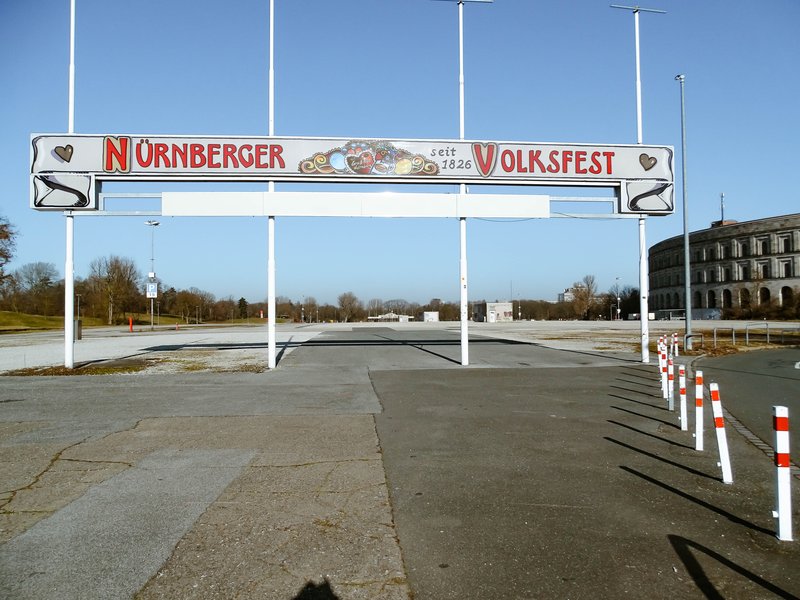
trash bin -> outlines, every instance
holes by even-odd
[[[82,340],[82,319],[74,319],[74,340]]]

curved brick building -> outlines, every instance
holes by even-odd
[[[800,294],[800,213],[745,222],[726,221],[713,223],[711,228],[690,233],[691,301],[693,319],[718,318],[726,308],[732,311],[771,307],[775,309],[793,307]],[[650,306],[659,318],[684,315],[684,239],[681,235],[663,241],[651,247],[649,253]]]

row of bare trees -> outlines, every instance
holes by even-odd
[[[144,294],[145,280],[131,259],[117,256],[96,258],[91,263],[88,277],[75,281],[76,311],[82,317],[92,317],[108,324],[125,323],[130,316],[138,320],[148,314],[149,303]],[[441,321],[457,321],[460,317],[460,304],[435,298],[424,304],[398,299],[373,298],[365,303],[352,292],[345,292],[338,297],[336,305],[318,303],[311,295],[296,301],[281,295],[276,300],[277,317],[281,320],[299,322],[345,322],[364,321],[390,314],[406,315],[419,320],[425,311],[437,311]],[[621,298],[622,318],[638,310],[638,289],[628,287],[598,295],[594,276],[588,275],[572,287],[573,297],[569,302],[554,303],[540,300],[519,300],[514,303],[514,317],[529,320],[552,320],[614,318],[616,314],[617,297]],[[37,262],[26,264],[0,279],[0,310],[62,317],[64,286],[53,263]],[[267,317],[266,302],[250,303],[242,297],[237,302],[231,296],[217,300],[213,294],[195,287],[180,289],[162,283],[158,300],[155,304],[159,316],[188,323]]]

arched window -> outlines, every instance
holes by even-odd
[[[676,309],[681,307],[680,298],[679,294],[675,292],[674,296],[673,305]]]
[[[784,286],[781,290],[781,306],[785,307],[787,306],[791,306],[793,295],[792,288],[788,287],[789,286]]]
[[[713,290],[709,290],[707,294],[707,307],[710,308],[716,308],[716,295],[714,291]]]
[[[764,287],[759,289],[759,304],[769,304],[770,300],[770,292],[768,288]]]
[[[740,290],[740,306],[743,308],[750,308],[751,302],[750,293],[748,289],[745,288]]]
[[[730,289],[723,289],[723,308],[732,308],[732,294]]]
[[[702,306],[702,297],[701,293],[698,291],[694,293],[693,298],[693,308],[701,308]]]

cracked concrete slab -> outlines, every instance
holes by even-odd
[[[8,598],[128,598],[139,589],[168,557],[176,544],[205,509],[252,458],[253,451],[230,450],[180,450],[164,449],[150,454],[138,464],[90,488],[80,497],[0,548],[0,591]]]

